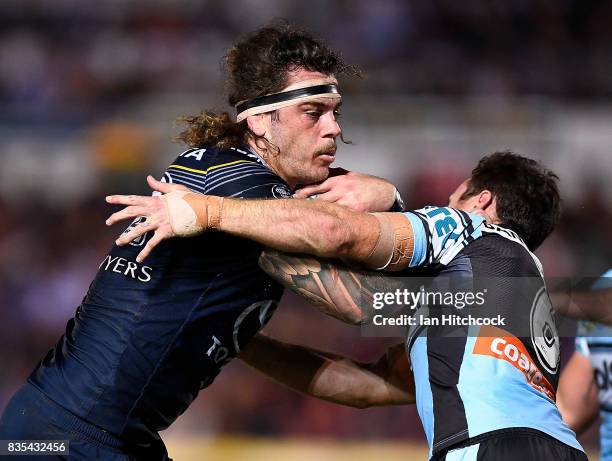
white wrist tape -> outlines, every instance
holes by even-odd
[[[404,269],[409,266],[414,250],[414,239],[410,222],[402,213],[371,213],[378,220],[380,225],[380,231],[378,240],[367,261],[369,266],[378,270],[399,271]]]
[[[192,193],[181,191],[173,191],[160,197],[165,202],[168,213],[170,225],[174,234],[180,237],[188,237],[200,234],[205,230],[204,226],[199,223],[198,217],[195,211],[192,207],[183,197]]]

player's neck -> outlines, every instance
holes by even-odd
[[[264,147],[259,147],[256,141],[250,139],[248,143],[251,148],[265,163],[273,172],[286,182],[290,189],[294,191],[297,186],[297,181],[293,180],[286,175],[280,167],[279,163],[280,159],[280,155],[276,154],[274,155],[269,152],[269,150]]]

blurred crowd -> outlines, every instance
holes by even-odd
[[[108,193],[135,192],[134,184],[143,184],[144,173],[171,160],[180,148],[167,152],[167,137],[151,126],[126,122],[130,108],[155,106],[157,113],[164,113],[164,95],[195,94],[221,90],[220,57],[236,37],[277,17],[297,21],[341,51],[348,62],[356,63],[366,71],[376,69],[376,76],[346,89],[376,97],[397,94],[434,94],[453,98],[480,95],[511,97],[535,94],[553,98],[577,100],[594,108],[612,96],[612,3],[603,1],[516,1],[506,2],[437,0],[425,2],[398,0],[295,1],[111,0],[93,3],[76,0],[5,0],[0,3],[0,113],[1,152],[0,191],[0,410],[35,364],[57,340],[73,314],[119,228],[106,228],[103,223],[110,211],[101,198]],[[380,409],[364,411],[338,408],[290,393],[260,377],[240,364],[233,363],[177,424],[190,430],[263,434],[314,434],[332,437],[402,437],[422,434],[413,408]],[[602,181],[587,180],[565,208],[561,225],[538,252],[549,276],[597,275],[612,265],[612,216],[605,174]],[[374,360],[390,339],[362,339],[359,330],[319,316],[297,299],[288,296],[269,329],[283,338],[343,351],[364,360]],[[398,184],[410,207],[446,203],[448,196],[473,165],[428,169],[424,160],[416,166],[406,166],[410,179]],[[46,173],[55,167],[64,179],[46,187]],[[179,114],[164,114],[168,121]],[[27,176],[10,173],[27,170]]]
[[[609,51],[612,46],[612,3],[604,1],[548,0],[493,2],[484,0],[456,1],[352,0],[295,2],[279,0],[245,0],[232,2],[205,0],[105,0],[94,5],[77,0],[4,0],[0,7],[0,105],[5,107],[0,116],[13,122],[22,117],[50,117],[75,122],[116,109],[148,94],[169,91],[194,91],[206,86],[220,89],[218,69],[223,52],[236,37],[276,17],[294,20],[325,38],[349,60],[366,69],[377,69],[377,76],[365,82],[366,91],[451,94],[455,95],[536,93],[568,97],[612,97],[612,59]]]

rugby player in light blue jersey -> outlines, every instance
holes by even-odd
[[[495,278],[499,283],[489,285],[487,314],[504,314],[508,322],[502,326],[422,326],[405,339],[406,353],[394,346],[377,364],[360,364],[340,356],[279,342],[259,335],[242,353],[242,359],[281,382],[300,391],[338,403],[357,406],[410,403],[415,401],[427,436],[432,460],[557,461],[582,461],[587,459],[573,432],[564,424],[554,400],[559,376],[559,340],[540,264],[533,252],[552,231],[559,219],[559,197],[556,175],[530,159],[508,152],[499,152],[483,158],[467,180],[450,196],[448,208],[430,207],[404,213],[357,213],[332,204],[300,200],[261,201],[225,199],[176,191],[166,184],[155,184],[158,190],[168,193],[161,197],[108,197],[111,203],[130,205],[110,218],[110,222],[145,214],[157,240],[213,230],[247,238],[284,252],[307,253],[323,258],[340,258],[367,268],[395,272],[387,275],[356,270],[328,261],[270,252],[260,260],[260,265],[277,280],[302,295],[321,310],[350,323],[362,322],[375,293],[401,288],[401,275],[428,274],[430,289],[475,292],[483,281]],[[122,246],[143,234],[143,229],[133,229],[117,241]],[[437,319],[438,310],[421,308],[416,312]],[[154,244],[140,253],[143,258],[151,251]],[[460,317],[461,305],[453,311]]]
[[[564,419],[571,428],[578,433],[586,430],[595,419],[598,413],[601,417],[600,440],[601,461],[612,461],[612,326],[582,320],[579,324],[576,340],[576,349],[561,375],[557,397],[557,402]],[[594,282],[591,288],[593,292],[612,289],[612,268]],[[607,308],[612,310],[612,303]]]

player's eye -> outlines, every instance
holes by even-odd
[[[337,119],[341,118],[342,115],[339,109],[337,109],[333,111],[334,117]]]
[[[320,118],[322,114],[321,111],[313,110],[311,110],[306,112],[306,114],[310,117],[314,119],[316,119]]]

